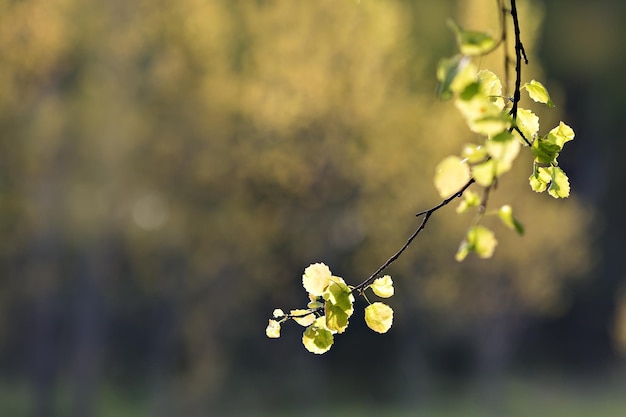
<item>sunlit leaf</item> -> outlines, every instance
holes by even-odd
[[[561,148],[562,147],[557,144],[549,141],[545,139],[540,137],[535,140],[532,145],[532,151],[536,162],[544,164],[550,164],[555,163]]]
[[[570,190],[570,186],[568,178],[564,171],[558,167],[552,167],[553,172],[552,175],[552,179],[550,185],[548,189],[548,193],[555,198],[565,198],[569,197]]]
[[[294,321],[299,324],[306,327],[313,323],[316,320],[315,315],[308,310],[302,309],[298,309],[294,310],[291,310],[290,313],[291,316]]]
[[[493,232],[485,227],[478,225],[471,227],[468,231],[466,238],[460,245],[455,257],[456,261],[463,261],[470,252],[475,252],[480,258],[490,258],[493,254],[497,245],[497,241]]]
[[[306,349],[311,352],[317,354],[322,354],[328,351],[331,347],[334,341],[333,333],[325,327],[325,317],[320,317],[311,325],[307,327],[303,334],[302,342]]]
[[[539,119],[532,111],[522,108],[518,108],[517,115],[516,124],[519,129],[523,134],[526,139],[531,142],[539,130]]]
[[[461,189],[470,179],[470,171],[468,165],[461,158],[454,156],[448,156],[437,166],[434,181],[435,186],[441,197],[446,198]]]
[[[281,327],[278,321],[270,319],[269,322],[268,326],[266,328],[266,333],[267,337],[272,338],[279,338],[280,336],[280,331]]]
[[[479,55],[484,54],[492,50],[496,44],[496,40],[489,34],[481,32],[464,30],[457,24],[454,21],[450,20],[449,25],[455,33],[458,46],[462,54],[467,55]]]
[[[495,163],[495,175],[499,176],[511,169],[513,162],[517,157],[521,147],[520,142],[516,140],[502,141],[498,141],[488,140],[485,145],[487,151]]]
[[[498,211],[498,215],[504,224],[511,229],[516,231],[520,235],[524,235],[524,230],[523,226],[513,215],[512,209],[510,205],[503,205]]]
[[[330,282],[331,274],[329,267],[322,263],[315,263],[306,268],[302,278],[303,287],[311,294],[315,296],[319,296],[323,294]]]
[[[539,82],[535,80],[531,80],[531,81],[525,84],[520,88],[526,89],[531,99],[537,102],[545,104],[549,107],[554,107],[554,105],[550,98],[549,94],[546,88]]]
[[[492,159],[487,161],[473,166],[471,172],[473,177],[478,184],[486,187],[491,185],[496,177],[497,169],[496,163]]]
[[[446,100],[451,98],[453,94],[461,91],[469,84],[476,81],[476,73],[475,68],[471,63],[469,57],[458,55],[448,59],[442,59],[439,63],[437,69],[437,78],[438,82],[437,89],[437,94],[440,99]]]
[[[275,309],[273,312],[273,317],[276,318],[284,317],[285,315],[285,314],[282,309]]]
[[[466,144],[463,149],[461,154],[464,159],[466,159],[469,164],[475,164],[483,161],[487,158],[487,153],[483,146],[479,145],[471,144]]]
[[[308,308],[311,309],[317,309],[323,307],[324,304],[322,302],[316,301],[310,301],[307,305]]]
[[[352,315],[354,298],[349,288],[345,283],[342,278],[333,276],[329,285],[323,295],[323,297],[326,301],[325,306],[328,306],[328,304],[335,305],[345,311],[348,316]]]
[[[478,72],[478,76],[484,92],[495,105],[501,110],[503,109],[505,104],[502,95],[502,84],[499,78],[491,71],[484,69]]]
[[[394,295],[394,291],[393,282],[391,277],[388,274],[382,277],[375,280],[371,286],[372,289],[375,294],[382,298],[388,298]]]
[[[343,333],[346,329],[349,323],[349,318],[352,313],[352,309],[347,310],[338,305],[327,302],[325,306],[326,327],[330,330],[339,333]]]
[[[376,302],[365,308],[365,320],[369,328],[379,333],[386,333],[391,328],[393,320],[393,310],[386,304],[380,302]]]
[[[547,188],[552,179],[552,168],[539,167],[535,166],[535,170],[529,179],[530,185],[532,190],[536,192],[544,192]]]
[[[463,199],[457,208],[457,213],[462,213],[468,210],[469,208],[479,206],[480,204],[480,196],[476,193],[470,190],[466,190],[463,195]]]
[[[575,134],[572,128],[566,124],[561,121],[559,125],[550,131],[546,140],[557,145],[561,148],[563,147],[565,143],[574,139]]]

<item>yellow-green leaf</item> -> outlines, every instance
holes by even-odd
[[[325,317],[320,317],[304,331],[302,341],[306,349],[311,352],[317,354],[322,354],[328,351],[331,347],[334,341],[333,333],[325,327]]]
[[[463,199],[457,208],[457,213],[462,213],[466,212],[469,208],[479,206],[480,204],[480,199],[479,195],[471,190],[466,190],[463,195]]]
[[[311,325],[315,320],[315,315],[308,310],[304,309],[297,309],[290,311],[291,318],[297,323],[305,327]]]
[[[500,79],[493,72],[484,69],[478,72],[478,76],[484,92],[488,97],[490,101],[497,105],[497,106],[501,111],[503,109],[505,104],[502,95],[502,85]]]
[[[468,239],[471,243],[473,247],[473,251],[481,258],[490,258],[493,254],[497,245],[497,241],[493,232],[490,230],[482,226],[473,226],[468,234]]]
[[[459,191],[470,179],[470,173],[468,165],[461,158],[454,156],[449,156],[439,163],[436,169],[436,172],[434,180],[435,186],[441,197],[446,198]]]
[[[391,328],[393,320],[393,310],[386,304],[379,302],[375,302],[367,307],[365,310],[365,320],[369,328],[379,333],[386,333]]]
[[[490,35],[486,33],[474,31],[464,30],[457,24],[454,21],[450,20],[449,25],[456,34],[457,43],[461,52],[465,55],[479,55],[484,54],[492,50],[496,44],[496,40]]]
[[[349,318],[352,313],[352,309],[348,310],[344,310],[341,306],[326,302],[325,307],[326,327],[330,330],[339,333],[343,333],[348,326],[349,322]]]
[[[559,125],[550,131],[547,137],[547,140],[557,145],[562,149],[562,148],[565,143],[574,139],[575,134],[572,128],[566,124],[561,121]]]
[[[498,214],[499,217],[505,225],[511,229],[516,231],[520,235],[524,235],[524,229],[522,225],[513,215],[512,209],[510,205],[504,205],[499,209]]]
[[[266,328],[266,333],[267,337],[272,338],[279,338],[280,336],[280,328],[281,330],[280,324],[278,321],[270,319],[269,322],[268,326]]]
[[[537,102],[545,104],[549,107],[554,107],[554,104],[550,98],[549,94],[546,88],[540,82],[535,80],[531,80],[531,81],[525,84],[520,88],[526,89],[531,99]]]
[[[320,263],[315,263],[306,268],[302,278],[303,287],[313,296],[321,296],[330,283],[331,272],[326,264]]]
[[[378,296],[382,298],[388,298],[394,295],[394,291],[393,282],[389,274],[375,280],[371,287],[374,293]]]
[[[486,187],[492,184],[496,176],[496,171],[497,167],[495,161],[491,160],[487,161],[472,167],[472,176],[478,184]]]
[[[279,318],[285,316],[285,314],[282,309],[275,309],[273,312],[273,317],[275,318]]]
[[[523,134],[526,139],[531,142],[539,130],[539,118],[532,111],[522,108],[518,108],[517,115],[516,124],[519,129]]]
[[[565,198],[569,197],[570,191],[570,186],[568,178],[564,171],[557,167],[552,167],[553,172],[551,181],[550,185],[548,189],[548,193],[555,198]]]

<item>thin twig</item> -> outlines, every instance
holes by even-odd
[[[416,216],[424,216],[419,226],[412,234],[401,248],[364,281],[353,288],[353,290],[361,293],[367,285],[374,281],[378,275],[393,263],[408,247],[419,233],[424,229],[432,214],[448,204],[455,199],[461,197],[467,188],[468,188],[476,181],[472,178],[458,191],[435,206],[427,210],[417,213]]]
[[[522,57],[524,60],[525,64],[528,64],[528,60],[521,40],[520,29],[516,4],[516,0],[511,0],[511,8],[510,12],[513,20],[515,40],[515,52],[516,56],[515,65],[516,78],[515,83],[515,88],[513,98],[513,104],[510,113],[515,123],[516,122],[518,106],[521,96],[521,69]]]

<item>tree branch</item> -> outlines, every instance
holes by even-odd
[[[419,233],[424,229],[432,214],[448,204],[455,199],[461,197],[467,188],[468,188],[476,181],[472,178],[462,187],[458,191],[435,206],[429,209],[416,214],[417,217],[423,215],[422,221],[418,227],[408,239],[402,247],[364,281],[353,288],[353,291],[357,291],[361,295],[366,286],[367,286],[377,278],[379,274],[392,264],[408,247]]]

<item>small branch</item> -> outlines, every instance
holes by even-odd
[[[461,197],[467,188],[468,188],[476,181],[472,178],[458,191],[435,206],[427,210],[417,213],[416,216],[424,215],[424,216],[419,226],[408,239],[404,245],[372,274],[364,281],[353,288],[353,290],[362,293],[365,287],[375,280],[377,276],[394,262],[408,247],[419,233],[424,229],[432,214],[448,204],[455,199]]]
[[[516,2],[516,0],[511,0],[511,8],[510,12],[513,20],[515,40],[515,52],[516,56],[515,65],[516,78],[515,83],[515,88],[513,96],[513,104],[510,113],[512,115],[514,123],[516,121],[518,105],[521,97],[521,71],[522,57],[526,65],[529,63],[521,40],[519,23]]]

